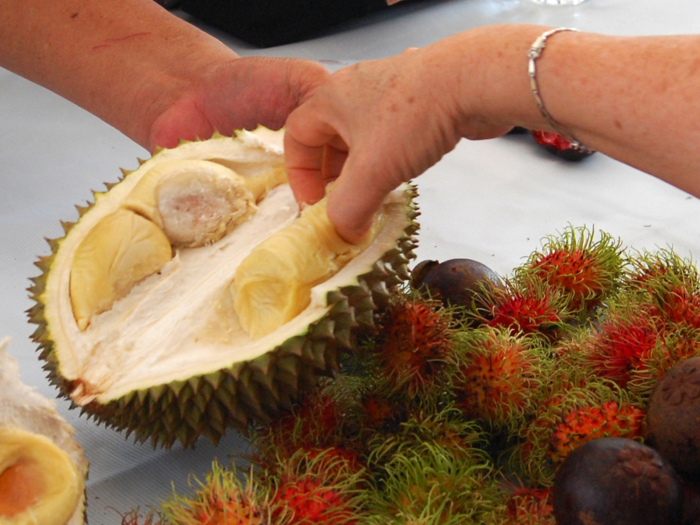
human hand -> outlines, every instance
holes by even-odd
[[[323,196],[328,182],[335,181],[328,203],[328,216],[340,235],[350,242],[358,241],[369,228],[374,214],[387,194],[402,183],[420,175],[454,147],[462,137],[487,138],[505,133],[510,128],[487,126],[477,119],[464,118],[463,107],[456,98],[461,75],[440,59],[447,56],[441,49],[431,46],[423,49],[411,49],[393,58],[359,63],[334,73],[307,102],[292,112],[286,124],[285,141],[285,160],[290,183],[297,199],[301,204],[314,202]]]
[[[152,151],[157,147],[175,147],[180,139],[188,140],[209,138],[215,131],[229,135],[238,129],[252,129],[260,125],[275,129],[282,127],[288,114],[311,95],[314,91],[329,75],[328,70],[320,64],[309,60],[252,57],[248,58],[235,58],[213,65],[193,83],[182,90],[181,96],[167,106],[154,121],[151,127],[147,147]]]

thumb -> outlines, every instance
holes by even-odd
[[[340,236],[347,241],[353,243],[358,243],[371,227],[375,215],[387,195],[400,184],[400,180],[395,181],[391,178],[381,173],[381,168],[379,164],[365,161],[359,164],[351,153],[347,160],[339,177],[335,182],[328,198],[328,217]],[[376,166],[372,170],[367,164]]]

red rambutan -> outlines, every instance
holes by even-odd
[[[509,494],[506,506],[508,519],[508,523],[512,525],[555,525],[555,521],[553,513],[551,488],[520,488]]]
[[[507,330],[496,330],[488,328],[472,331],[461,338],[461,348],[459,371],[455,379],[455,393],[458,407],[468,416],[486,421],[495,427],[515,429],[524,416],[533,408],[532,402],[533,394],[539,386],[546,362],[543,351],[535,338],[511,335]]]
[[[567,308],[567,298],[563,296],[559,290],[554,289],[539,281],[531,279],[521,279],[516,281],[506,279],[503,287],[487,289],[480,297],[480,301],[484,306],[473,311],[468,314],[481,324],[496,328],[508,328],[512,333],[535,334],[542,335],[551,342],[559,338],[563,329],[572,318],[572,314]]]
[[[287,461],[283,461],[280,469],[281,475],[274,481],[275,489],[272,500],[274,521],[281,525],[312,524],[358,524],[362,514],[360,499],[362,495],[361,485],[364,473],[363,469],[353,469],[353,463],[345,455],[332,450],[307,452],[298,452]]]
[[[264,491],[260,490],[250,477],[244,487],[234,470],[224,469],[219,463],[215,462],[211,472],[207,476],[205,482],[197,482],[199,486],[193,499],[176,495],[162,505],[162,511],[169,523],[180,525],[264,525],[269,523],[269,512],[268,501]]]
[[[586,406],[570,411],[560,423],[556,425],[550,443],[550,455],[555,466],[564,461],[571,451],[586,442],[601,437],[625,437],[630,439],[643,438],[645,433],[645,412],[638,407],[631,405],[609,401],[603,403],[599,406]]]
[[[575,311],[589,310],[597,305],[618,286],[624,265],[622,255],[621,240],[615,240],[605,232],[600,232],[599,239],[595,240],[595,230],[589,230],[585,227],[576,228],[569,226],[561,235],[548,237],[541,252],[531,254],[526,264],[517,270],[518,276],[533,275],[544,281],[550,286],[563,290],[570,298],[569,307]]]
[[[626,387],[633,371],[641,369],[645,366],[645,361],[651,354],[656,345],[660,335],[659,328],[654,318],[643,308],[627,308],[623,310],[610,311],[594,330],[587,343],[585,350],[594,372],[600,376],[615,381],[622,389]]]
[[[380,317],[379,330],[372,352],[378,363],[379,375],[384,378],[384,383],[390,386],[389,391],[404,391],[410,398],[423,392],[440,381],[445,364],[451,361],[453,348],[450,314],[437,302],[398,296]]]

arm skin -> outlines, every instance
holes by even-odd
[[[216,130],[226,134],[241,128],[252,128],[260,124],[276,129],[282,126],[289,112],[308,96],[328,75],[327,70],[317,63],[295,59],[240,58],[224,44],[170,13],[151,0],[0,0],[0,65],[61,95],[106,121],[152,152],[157,146],[172,147],[181,139],[207,138]]]
[[[453,148],[461,138],[482,139],[500,136],[514,126],[553,131],[537,110],[529,85],[527,52],[535,39],[549,27],[526,25],[502,25],[477,28],[388,59],[361,63],[333,74],[314,96],[289,116],[286,135],[286,163],[296,197],[301,203],[318,200],[327,181],[337,179],[329,198],[329,218],[342,236],[353,242],[362,236],[385,195],[401,183],[419,175]],[[618,37],[587,33],[560,32],[550,38],[536,68],[541,95],[552,117],[584,144],[700,197],[700,96],[700,36]]]

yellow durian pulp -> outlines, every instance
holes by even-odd
[[[84,490],[83,479],[67,454],[47,437],[16,428],[0,428],[0,525],[65,525],[74,513]]]
[[[84,521],[85,503],[85,480],[87,476],[88,465],[81,447],[73,437],[74,429],[57,413],[55,401],[45,397],[21,381],[18,363],[7,351],[11,338],[7,337],[0,341],[0,525],[82,525]]]
[[[311,289],[338,272],[354,257],[367,247],[376,235],[377,227],[372,228],[359,244],[350,244],[339,236],[327,217],[327,197],[315,204],[306,207],[296,221],[255,247],[251,253],[238,267],[232,286],[236,313],[243,328],[255,339],[265,336],[287,323],[305,309],[311,303]]]

